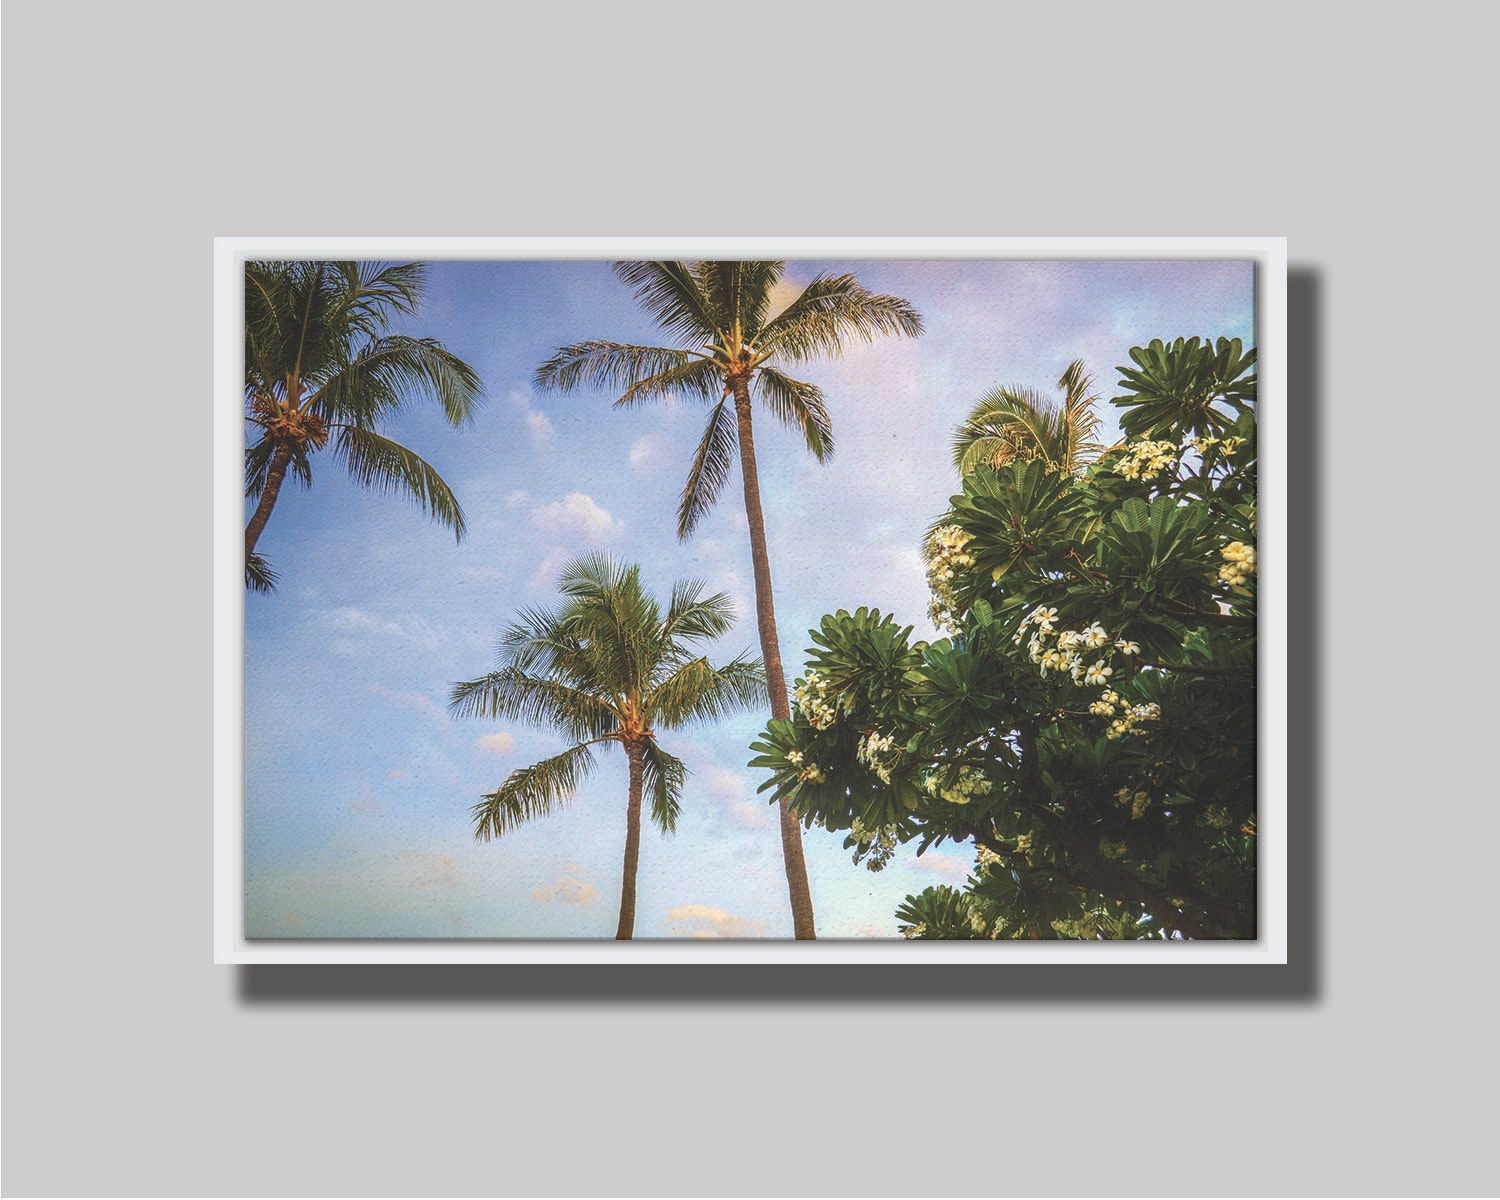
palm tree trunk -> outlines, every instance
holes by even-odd
[[[247,559],[253,551],[257,541],[268,520],[282,485],[290,460],[292,452],[290,447],[281,444],[274,452],[268,468],[266,480],[258,505],[247,526],[245,535],[246,541],[245,551]]]
[[[773,719],[790,720],[788,692],[780,654],[769,562],[754,447],[748,381],[739,377],[732,382],[738,426],[738,435],[747,521],[750,533],[759,635]],[[796,939],[814,940],[816,931],[799,821],[793,812],[786,794],[778,798],[780,832]]]
[[[643,762],[640,747],[628,744],[626,748],[629,764],[629,796],[627,812],[627,827],[620,911],[616,940],[632,940],[636,903],[636,884],[641,836],[641,823],[643,780]]]

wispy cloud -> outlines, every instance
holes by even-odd
[[[507,398],[508,403],[517,413],[529,436],[531,443],[538,446],[547,442],[554,432],[553,423],[545,412],[533,406],[533,398],[528,390],[517,388],[510,391]]]
[[[448,718],[443,709],[430,698],[420,693],[414,692],[392,690],[379,684],[371,684],[370,691],[397,705],[419,711],[447,723]]]
[[[640,469],[658,464],[661,458],[662,440],[659,435],[649,434],[635,440],[630,447],[628,454],[630,465],[634,468]]]
[[[416,873],[410,877],[413,885],[425,888],[433,887],[452,888],[457,886],[459,882],[457,867],[449,855],[429,852],[403,852],[398,855],[398,862]]]
[[[337,642],[346,647],[353,647],[353,639],[361,636],[394,639],[428,650],[436,649],[442,644],[445,635],[441,628],[417,615],[404,615],[399,619],[381,616],[353,606],[344,606],[339,608],[315,610],[312,616],[319,625],[341,635]]]
[[[550,419],[542,412],[534,410],[526,414],[525,421],[533,442],[538,443],[545,442],[554,431],[554,427]]]
[[[575,872],[561,876],[550,885],[542,885],[533,890],[532,897],[535,902],[548,903],[557,900],[581,906],[591,905],[598,897],[599,893],[593,885],[580,877],[581,873]]]
[[[688,904],[670,908],[665,916],[670,936],[707,939],[727,938],[740,939],[765,937],[767,923],[763,920],[737,917],[723,909],[701,904]]]
[[[751,799],[748,782],[743,775],[715,765],[693,766],[688,784],[688,788],[699,790],[718,800],[729,820],[742,828],[765,829],[771,826],[770,808]]]
[[[973,860],[930,850],[920,856],[912,858],[909,864],[913,870],[939,876],[944,879],[961,883],[973,870]]]

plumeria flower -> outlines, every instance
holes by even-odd
[[[1084,683],[1095,686],[1103,686],[1107,681],[1109,676],[1113,673],[1112,668],[1106,666],[1104,660],[1100,660],[1088,667]]]
[[[1115,648],[1121,653],[1125,655],[1138,655],[1140,651],[1138,643],[1122,639],[1115,642]]]

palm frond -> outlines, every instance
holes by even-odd
[[[1029,388],[996,388],[982,397],[954,435],[952,446],[954,464],[961,475],[967,475],[980,465],[1000,468],[1011,462],[1041,458],[1051,468],[1072,474],[1101,452],[1103,447],[1094,437],[1101,421],[1094,409],[1098,399],[1081,359],[1073,361],[1057,383],[1065,394],[1061,405]]]
[[[485,841],[499,837],[528,821],[546,816],[572,799],[578,785],[597,765],[591,748],[598,740],[579,744],[555,756],[512,772],[496,791],[487,794],[471,808],[475,839]]]
[[[246,449],[246,498],[255,499],[262,495],[275,447],[269,441],[263,440]],[[286,473],[304,487],[310,487],[312,482],[311,469],[308,454],[304,448],[294,448]]]
[[[682,641],[708,640],[721,636],[732,627],[735,615],[728,595],[722,592],[704,596],[705,584],[698,579],[676,580],[661,631],[661,639],[664,656],[673,654]]]
[[[685,540],[704,516],[711,510],[731,472],[738,433],[736,417],[722,397],[711,413],[698,447],[680,499],[677,517],[677,537]]]
[[[756,374],[763,404],[783,423],[801,431],[809,450],[819,462],[828,461],[833,451],[831,421],[824,404],[821,389],[810,383],[790,378],[778,370],[762,365]]]
[[[484,390],[476,371],[434,339],[391,335],[372,340],[319,385],[306,404],[327,421],[343,421],[366,428],[415,399],[437,398],[449,423],[456,427],[471,419]]]
[[[523,608],[501,634],[498,642],[496,659],[498,667],[512,667],[526,673],[566,680],[572,685],[586,690],[593,685],[593,665],[586,647],[565,626],[563,615],[555,610],[543,608]]]
[[[270,567],[267,561],[263,556],[253,552],[246,557],[246,587],[260,593],[274,592],[277,575]]]
[[[1064,403],[1059,418],[1071,443],[1069,461],[1075,465],[1094,460],[1104,451],[1104,444],[1095,438],[1102,421],[1096,410],[1100,397],[1093,389],[1094,379],[1086,370],[1082,359],[1071,362],[1057,383],[1064,393]]]
[[[710,298],[712,310],[721,320],[726,333],[737,328],[745,339],[750,337],[762,326],[774,285],[783,273],[785,263],[778,261],[723,260],[699,262],[694,269],[701,288]]]
[[[564,568],[559,579],[559,589],[573,600],[563,612],[560,627],[586,647],[589,658],[609,688],[624,695],[638,693],[649,681],[659,650],[657,631],[661,620],[658,604],[642,589],[638,565],[617,564],[608,554],[595,553],[573,561]]]
[[[660,399],[676,395],[688,396],[710,402],[722,393],[722,366],[713,359],[693,357],[681,365],[638,380],[625,389],[614,403],[616,407],[629,407],[641,401]]]
[[[394,264],[368,260],[361,262],[343,262],[338,264],[344,279],[344,294],[348,296],[353,324],[368,336],[387,326],[395,315],[410,315],[415,312],[426,286],[426,264],[418,262],[398,263]]]
[[[1032,389],[999,387],[991,390],[980,399],[953,437],[953,462],[960,475],[970,474],[978,464],[998,468],[1009,462],[1047,454],[1051,437],[1053,402]]]
[[[756,343],[760,354],[776,353],[795,361],[841,352],[847,340],[855,337],[870,343],[877,335],[894,334],[916,337],[923,331],[922,319],[910,302],[896,296],[871,293],[850,274],[831,276],[817,275],[796,299],[764,327]]]
[[[633,289],[635,298],[662,328],[679,339],[697,346],[722,338],[727,322],[732,319],[726,312],[714,310],[692,266],[681,261],[624,261],[614,263],[611,267],[621,280]]]
[[[605,699],[568,682],[531,673],[514,666],[504,666],[477,679],[454,684],[450,691],[450,709],[455,716],[513,720],[536,726],[554,726],[570,737],[581,739],[600,739],[616,728],[617,716]]]
[[[647,739],[641,746],[644,789],[650,797],[652,818],[664,835],[675,832],[683,788],[687,772],[683,762],[660,747],[654,739]]]
[[[412,451],[367,429],[342,425],[334,442],[334,453],[344,462],[355,482],[383,493],[405,491],[422,506],[429,515],[453,530],[457,540],[461,540],[466,529],[466,522],[461,508],[451,490],[435,469]]]
[[[640,382],[703,360],[705,356],[680,349],[626,344],[603,340],[591,340],[562,347],[538,368],[534,376],[534,383],[538,388],[567,392],[584,385],[605,390],[624,390]]]
[[[714,721],[731,714],[763,707],[768,701],[764,670],[759,662],[740,658],[716,668],[704,658],[697,658],[680,665],[650,693],[645,703],[654,725],[670,729],[693,723]]]

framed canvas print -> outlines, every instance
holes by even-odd
[[[1286,259],[1283,239],[219,239],[215,247],[215,961],[225,962],[1286,963]]]

